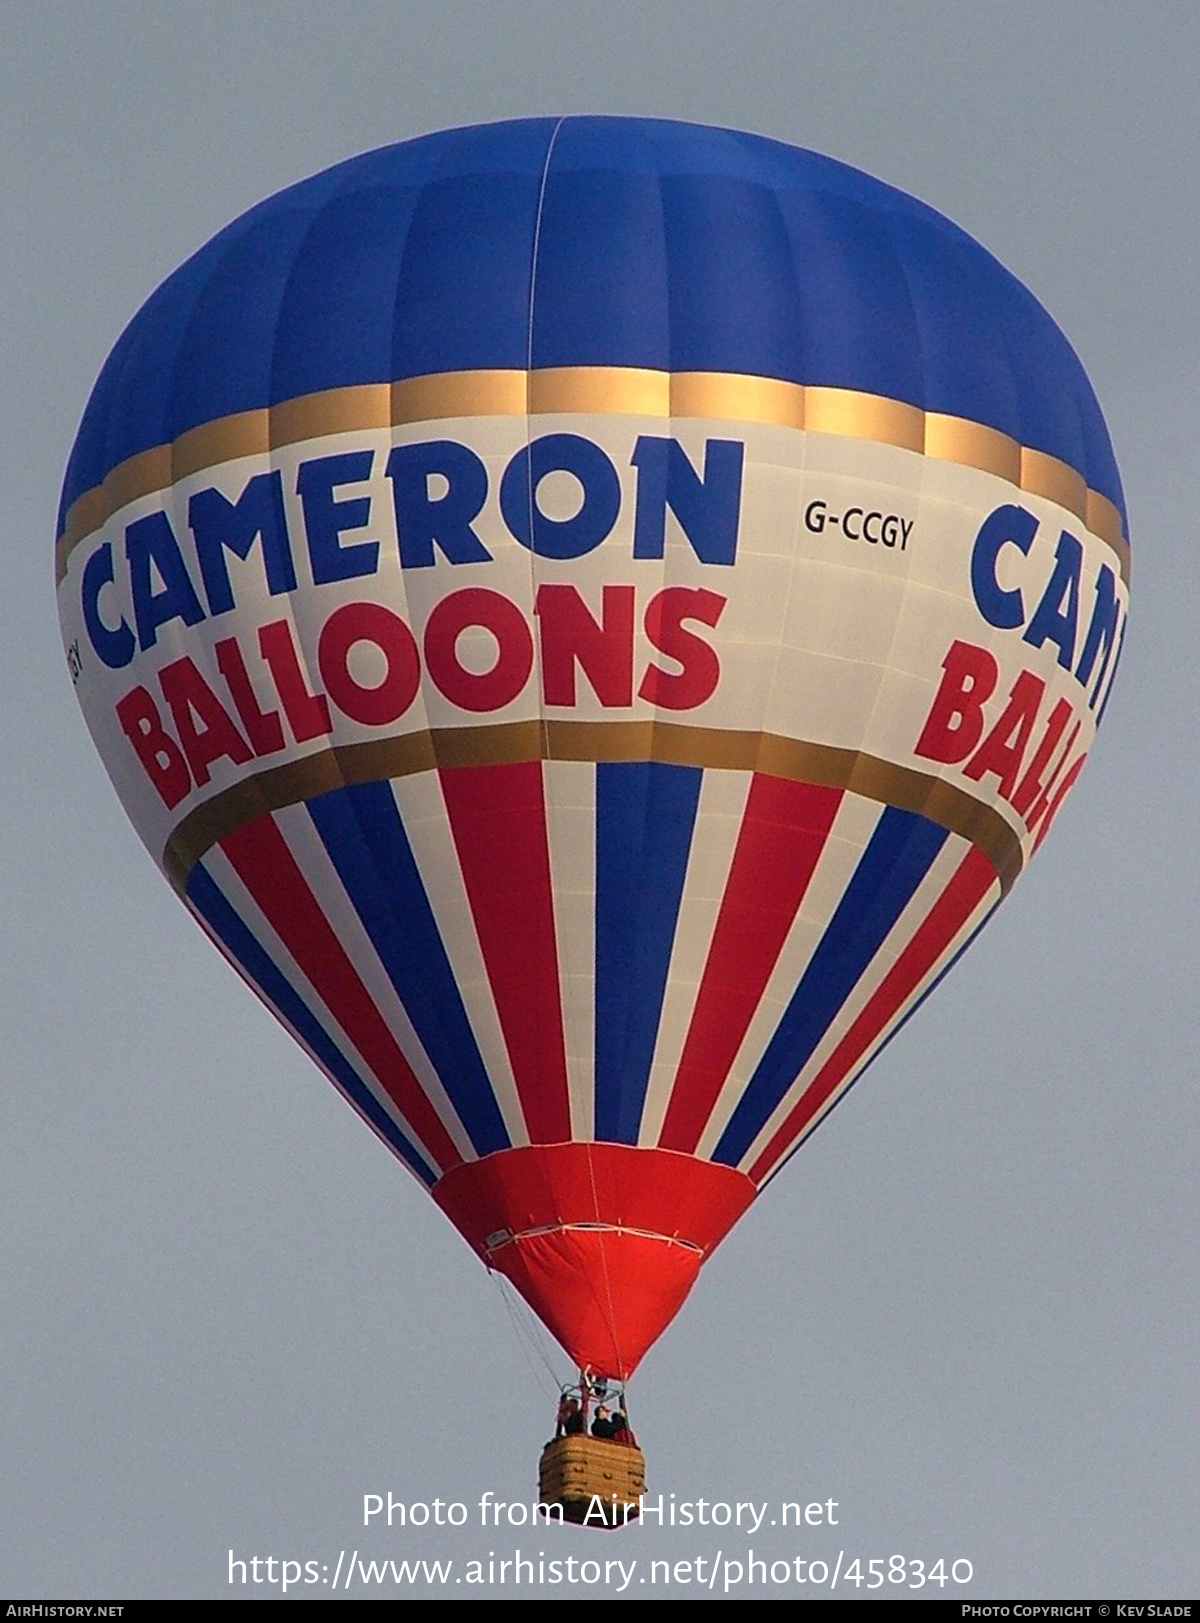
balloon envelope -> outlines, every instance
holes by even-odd
[[[1121,487],[1101,414],[1078,360],[1044,309],[976,243],[930,208],[840,163],[751,135],[654,121],[569,117],[450,131],[356,158],[268,200],[223,231],[158,289],[117,344],[87,407],[65,480],[57,556],[63,638],[87,721],[137,830],[205,930],[490,1266],[510,1277],[581,1366],[625,1377],[681,1304],[707,1254],[971,940],[1023,868],[1079,774],[1115,673],[1125,621],[1129,557]]]

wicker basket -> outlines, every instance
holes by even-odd
[[[539,1498],[544,1506],[561,1506],[563,1519],[582,1525],[612,1528],[624,1525],[639,1515],[641,1494],[645,1491],[645,1463],[643,1453],[633,1445],[578,1435],[553,1439],[542,1451],[539,1468]]]

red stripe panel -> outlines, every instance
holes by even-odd
[[[580,1367],[625,1379],[681,1307],[705,1259],[754,1199],[756,1186],[738,1170],[667,1151],[610,1144],[569,1144],[521,1147],[497,1152],[477,1161],[460,1164],[434,1186],[433,1197],[474,1249],[483,1254],[494,1237],[488,1265],[507,1276]]]
[[[530,1138],[537,1144],[571,1139],[568,1086],[541,762],[533,762],[441,769],[440,781],[470,906]]]
[[[758,774],[754,775],[723,898],[659,1141],[663,1147],[691,1153],[699,1140],[769,980],[826,841],[842,798],[842,791]]]
[[[750,1171],[750,1177],[757,1186],[850,1072],[873,1040],[879,1035],[947,947],[998,877],[992,863],[975,847],[965,857],[932,909]]]
[[[268,814],[226,836],[219,844],[255,901],[323,1001],[396,1105],[437,1167],[446,1170],[460,1163],[462,1159],[311,891],[272,815]]]

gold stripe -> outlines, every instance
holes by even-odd
[[[671,412],[671,376],[667,373],[648,369],[593,367],[542,368],[529,373],[528,409],[531,414],[584,413],[641,415],[667,417]]]
[[[771,378],[747,375],[700,372],[685,372],[671,375],[670,395],[671,415],[676,417],[721,418],[801,429],[806,426],[805,413],[806,391],[802,385]]]
[[[264,454],[270,449],[271,413],[264,408],[236,414],[201,425],[179,436],[171,446],[171,475],[173,483],[213,466],[247,456]]]
[[[842,389],[805,387],[805,428],[812,431],[865,439],[897,446],[919,452],[924,451],[924,412],[918,408],[880,396]]]
[[[270,414],[270,445],[274,450],[297,442],[355,430],[370,430],[379,422],[388,420],[393,409],[391,387],[385,384],[339,388],[290,400],[273,408]]]
[[[985,425],[940,413],[926,413],[924,428],[924,449],[926,455],[992,473],[1016,485],[1020,485],[1021,469],[1021,447],[1011,437]]]
[[[161,863],[175,889],[183,892],[193,865],[224,837],[264,813],[297,804],[335,788],[408,776],[442,767],[511,763],[539,760],[590,761],[644,761],[765,773],[780,778],[847,790],[886,805],[918,813],[976,845],[993,863],[1005,894],[1016,879],[1024,860],[1019,837],[1001,814],[952,783],[862,753],[768,734],[696,727],[662,721],[582,722],[555,720],[441,729],[330,749],[261,772],[213,796],[182,818],[166,843]]]
[[[1087,487],[1082,477],[1065,463],[1043,452],[1021,447],[1021,488],[1033,494],[1043,496],[1082,518],[1087,515]]]
[[[1085,521],[1088,529],[1106,541],[1118,555],[1121,575],[1128,585],[1130,577],[1130,545],[1123,532],[1121,515],[1116,505],[1100,493],[1089,488],[1087,492],[1087,507]]]
[[[392,424],[396,426],[455,417],[501,415],[516,416],[525,415],[530,374],[522,370],[501,370],[497,369],[428,375],[392,383]]]
[[[992,473],[1031,493],[1047,497],[1073,513],[1117,552],[1122,577],[1129,578],[1129,550],[1117,508],[1060,459],[1023,446],[988,426],[860,391],[800,385],[766,377],[726,373],[685,372],[675,374],[639,368],[571,367],[525,371],[499,369],[435,374],[396,382],[332,389],[206,423],[120,464],[97,486],[75,499],[56,549],[56,580],[62,581],[70,552],[128,502],[171,486],[174,481],[227,461],[334,434],[473,416],[515,416],[572,413],[624,414],[663,418],[704,418],[761,423],[886,443]]]
[[[172,885],[182,893],[192,867],[209,849],[231,833],[265,813],[282,809],[344,786],[407,776],[434,769],[438,763],[431,734],[423,732],[324,751],[256,773],[196,806],[173,830],[163,851],[162,865]]]
[[[78,543],[103,526],[111,515],[127,503],[153,491],[169,488],[171,481],[170,445],[155,447],[127,459],[112,469],[101,485],[94,487],[76,499],[68,513],[65,529],[56,546],[56,585],[65,575],[69,553]]]

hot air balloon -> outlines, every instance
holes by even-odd
[[[486,1262],[513,1282],[583,1372],[625,1381],[686,1298],[707,1255],[964,950],[1024,868],[1081,771],[1116,672],[1127,612],[1129,552],[1120,482],[1101,412],[1076,355],[1038,302],[971,238],[929,207],[836,161],[753,135],[647,119],[543,118],[438,133],[356,158],[279,193],[226,228],[161,286],[118,341],[87,406],[65,478],[56,554],[64,641],[87,723],[136,829],[201,926]]]

